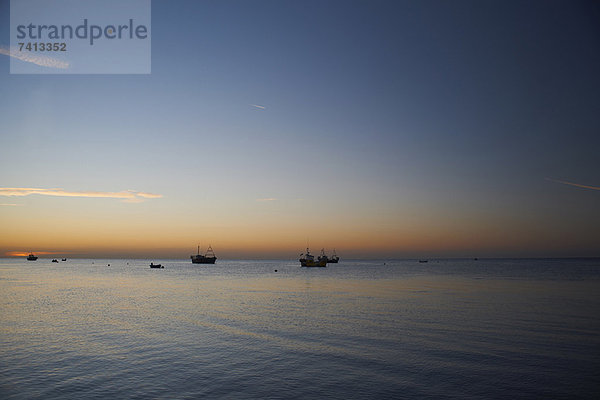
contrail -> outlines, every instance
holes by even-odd
[[[254,104],[250,104],[250,106],[255,107],[261,109],[266,109],[266,107],[264,106]]]
[[[18,51],[14,46],[9,49],[4,46],[0,46],[0,53],[23,61],[33,63],[42,66],[52,68],[65,69],[69,68],[69,62],[43,55],[39,55],[32,53],[28,52]]]
[[[552,179],[550,178],[546,178],[546,180],[554,182],[572,186],[588,189],[595,190],[600,190],[600,187],[585,185],[571,182],[559,180]]]
[[[69,197],[109,198],[120,199],[127,202],[141,202],[147,199],[161,198],[163,196],[159,194],[148,193],[129,190],[117,192],[108,192],[92,191],[74,192],[66,191],[59,188],[48,189],[38,188],[0,188],[0,196],[28,196],[34,194],[50,196]]]

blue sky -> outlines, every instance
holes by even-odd
[[[316,246],[340,247],[358,257],[378,251],[387,256],[438,255],[599,255],[600,189],[599,133],[600,97],[600,52],[599,7],[592,2],[514,1],[152,1],[152,75],[9,75],[8,57],[0,55],[0,112],[3,120],[0,136],[0,186],[7,188],[60,188],[73,191],[106,191],[135,190],[164,196],[117,212],[111,202],[62,205],[82,210],[80,216],[116,216],[130,227],[137,223],[126,216],[135,214],[158,225],[180,227],[185,241],[221,229],[216,238],[252,236],[252,226],[265,222],[264,242],[272,241],[282,256],[296,241],[300,250],[309,236]],[[0,217],[36,210],[43,216],[49,199],[34,196],[0,199],[0,203],[29,202],[21,207],[0,206]],[[8,1],[1,1],[1,45],[8,46]],[[251,254],[252,246],[239,240],[223,245],[234,256]],[[285,244],[275,241],[280,230],[289,231]],[[365,250],[354,249],[362,236]],[[197,233],[186,218],[195,218]],[[589,189],[556,181],[583,184]],[[46,246],[67,247],[66,242]],[[19,244],[11,241],[6,252]]]

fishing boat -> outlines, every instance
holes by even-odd
[[[66,258],[62,258],[63,263],[64,261],[68,261],[67,260]]]
[[[57,259],[53,259],[52,262],[54,263],[58,263],[58,260]]]
[[[337,263],[339,262],[339,258],[336,254],[335,248],[333,251],[333,256],[328,259],[328,263]]]
[[[31,253],[27,256],[27,260],[30,261],[35,261],[39,258],[36,256],[32,253]]]
[[[150,268],[165,268],[160,264],[153,264],[151,261]]]
[[[321,252],[318,258],[318,262],[325,261],[325,263],[327,263],[329,262],[329,258],[328,257],[325,253],[324,248],[323,249],[322,247]]]
[[[197,255],[194,255],[190,256],[192,263],[197,264],[215,264],[215,262],[217,258],[211,246],[209,245],[207,250],[205,254],[203,255],[200,254],[199,249],[200,246],[198,246]]]
[[[316,262],[314,256],[310,254],[309,248],[307,248],[305,254],[301,254],[299,260],[301,264],[301,267],[326,267],[327,262],[326,259],[318,259]]]

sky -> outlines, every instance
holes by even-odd
[[[600,27],[598,2],[556,1],[203,1],[152,1],[152,54],[151,75],[10,75],[8,55],[0,51],[0,257],[35,252],[43,256],[167,258],[184,258],[211,244],[219,258],[295,258],[309,245],[313,252],[335,249],[342,258],[503,257],[555,257],[600,256]],[[0,0],[0,50],[9,47],[9,1]]]

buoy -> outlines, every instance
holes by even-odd
[[[278,270],[274,270],[274,272],[278,272]]]

